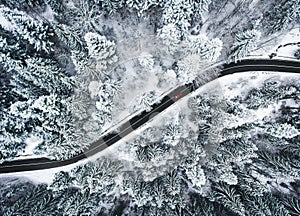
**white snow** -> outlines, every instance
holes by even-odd
[[[35,136],[31,137],[30,137],[25,140],[26,147],[24,153],[21,155],[25,156],[32,155],[33,153],[34,148],[38,146],[43,140],[41,138],[37,137],[33,137]],[[19,160],[19,157],[18,158]]]

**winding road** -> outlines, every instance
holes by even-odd
[[[165,110],[172,105],[178,100],[176,95],[180,94],[180,99],[201,86],[196,88],[193,84],[188,84],[190,85],[179,86],[171,92],[164,96],[159,103],[152,105],[152,110],[149,112],[144,111],[118,127],[119,128],[118,133],[111,133],[99,138],[100,139],[93,143],[82,153],[69,159],[57,161],[45,158],[41,158],[11,161],[2,163],[0,166],[0,173],[8,173],[28,171],[39,170],[59,167],[69,165],[87,158],[96,154],[120,140],[150,120],[155,117],[155,115]],[[221,72],[218,78],[231,74],[243,72],[256,71],[266,71],[279,72],[300,73],[300,62],[298,61],[275,60],[263,59],[247,59],[236,63],[224,64]]]

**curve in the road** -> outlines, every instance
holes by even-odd
[[[132,118],[120,126],[120,132],[108,134],[102,137],[97,141],[91,144],[86,151],[78,155],[68,159],[58,161],[45,158],[41,158],[10,161],[4,162],[0,167],[0,173],[6,173],[28,171],[46,169],[54,168],[69,165],[94,155],[117,142],[153,118],[158,113],[163,111],[176,102],[173,96],[181,92],[183,97],[196,89],[193,84],[187,84],[189,85],[179,86],[167,95],[158,103],[153,105],[150,112],[144,112]],[[279,72],[300,73],[300,61],[273,60],[259,59],[254,60],[248,59],[247,60],[243,60],[236,63],[224,64],[221,72],[218,78],[231,74],[250,71],[268,71]]]

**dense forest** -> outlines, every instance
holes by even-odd
[[[179,83],[189,83],[201,76],[209,80],[216,78],[216,74],[200,70],[218,61],[237,61],[255,52],[259,55],[271,47],[276,47],[280,41],[281,36],[299,25],[299,0],[255,1],[237,1],[239,2],[201,0],[197,1],[131,0],[53,0],[25,1],[1,0],[0,11],[1,18],[0,33],[1,56],[0,60],[1,80],[1,146],[0,161],[10,160],[16,157],[31,155],[47,157],[53,159],[64,159],[79,154],[105,130],[130,114],[145,109],[155,102],[163,92]],[[126,92],[132,92],[133,96],[128,96]],[[293,54],[297,58],[299,50]],[[242,16],[243,12],[250,16]]]
[[[30,215],[34,214],[53,215],[253,215],[299,215],[300,211],[300,163],[300,128],[299,101],[300,90],[299,79],[295,78],[283,81],[275,78],[265,80],[260,87],[250,89],[247,94],[229,99],[224,95],[214,94],[205,90],[188,100],[188,105],[192,112],[187,116],[182,112],[174,118],[169,117],[159,126],[146,127],[140,134],[121,145],[116,150],[115,156],[109,155],[76,167],[70,171],[61,171],[56,174],[51,184],[35,184],[27,180],[5,179],[1,188],[1,205],[3,215]],[[199,128],[195,132],[185,124],[188,119]],[[130,160],[117,157],[125,153]]]
[[[299,28],[300,0],[251,1],[201,0],[0,0],[0,118],[0,163],[26,157],[45,157],[55,160],[61,160],[73,157],[82,152],[106,130],[127,116],[144,110],[148,111],[164,92],[179,85],[197,82],[202,84],[218,78],[218,70],[203,70],[220,62],[237,62],[244,58],[251,56],[270,58],[276,56],[280,46],[292,47],[294,51],[290,57],[295,60],[300,58],[299,42],[281,41],[288,33]],[[0,215],[196,215],[300,215],[300,94],[299,75],[283,81],[279,78],[267,79],[260,85],[233,97],[229,97],[220,92],[202,91],[189,99],[185,107],[175,115],[162,119],[159,125],[151,125],[133,138],[116,147],[116,154],[103,156],[67,171],[57,172],[50,184],[38,184],[26,178],[0,176]],[[237,89],[241,92],[246,85],[240,82]]]

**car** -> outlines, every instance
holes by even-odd
[[[174,96],[175,101],[176,100],[182,97],[183,95],[181,91],[180,93]]]

